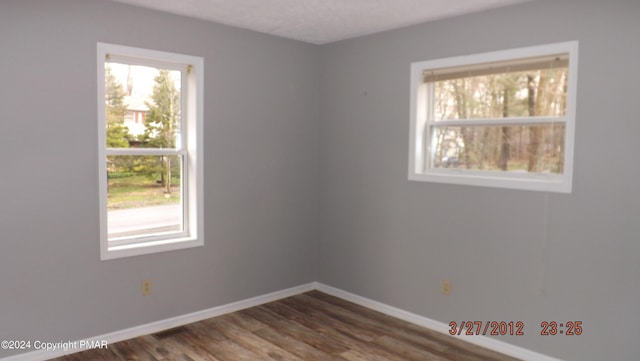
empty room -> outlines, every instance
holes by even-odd
[[[640,115],[640,20],[639,0],[175,0],[0,0],[0,152],[3,156],[0,189],[0,361],[168,360],[411,361],[640,361],[640,161]]]

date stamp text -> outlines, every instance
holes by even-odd
[[[479,321],[462,321],[461,322],[453,321],[449,322],[449,334],[459,336],[472,336],[476,335],[491,336],[503,336],[507,335],[514,336],[521,336],[525,335],[525,323],[521,321]],[[539,326],[539,335],[545,336],[568,335],[566,336],[581,335],[583,331],[582,325],[583,321],[567,321],[563,322],[553,321],[542,321]]]

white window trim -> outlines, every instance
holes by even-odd
[[[203,168],[203,144],[204,60],[200,57],[104,43],[97,43],[97,82],[98,118],[98,156],[100,223],[100,260],[113,259],[195,247],[204,245]],[[183,80],[183,89],[188,95],[182,98],[186,127],[184,146],[186,150],[144,150],[151,154],[172,152],[178,154],[188,152],[189,156],[185,158],[186,162],[183,166],[187,190],[184,195],[184,200],[187,232],[174,234],[174,238],[158,237],[140,237],[139,242],[126,242],[126,244],[110,245],[108,240],[107,207],[108,182],[106,168],[106,158],[108,154],[127,154],[127,149],[107,151],[106,144],[105,109],[105,60],[108,54],[110,61],[119,61],[132,62],[139,65],[157,66],[175,70],[183,70],[187,64],[190,65],[186,81]]]
[[[564,193],[571,193],[573,169],[578,65],[578,41],[557,43],[463,56],[411,63],[410,137],[409,146],[409,169],[408,180],[417,181],[514,189]],[[569,54],[565,133],[564,173],[560,175],[554,174],[535,174],[494,171],[474,171],[459,169],[434,169],[425,166],[425,156],[427,155],[428,141],[425,135],[428,103],[427,85],[422,82],[424,70],[446,68],[549,55],[561,53]],[[538,122],[545,122],[544,118],[531,118]],[[503,125],[508,119],[495,120]],[[490,120],[480,124],[491,124]]]

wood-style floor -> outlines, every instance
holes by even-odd
[[[82,352],[55,359],[59,361],[166,361],[171,360],[194,361],[206,360],[211,361],[405,361],[514,361],[517,360],[470,344],[457,337],[441,334],[316,291],[307,293],[165,331],[109,345],[107,349],[96,349]]]

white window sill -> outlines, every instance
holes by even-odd
[[[503,172],[452,170],[445,170],[423,173],[409,173],[409,181],[430,182],[448,184],[477,186],[486,187],[548,192],[561,193],[571,193],[571,180],[564,176],[548,174],[534,174],[536,175],[512,173],[503,174]]]
[[[135,243],[126,245],[112,246],[107,246],[107,249],[101,250],[101,260],[105,260],[121,258],[142,255],[158,253],[169,251],[184,249],[203,246],[204,244],[203,240],[197,238],[187,237],[185,238],[178,238],[163,240],[140,243]]]

